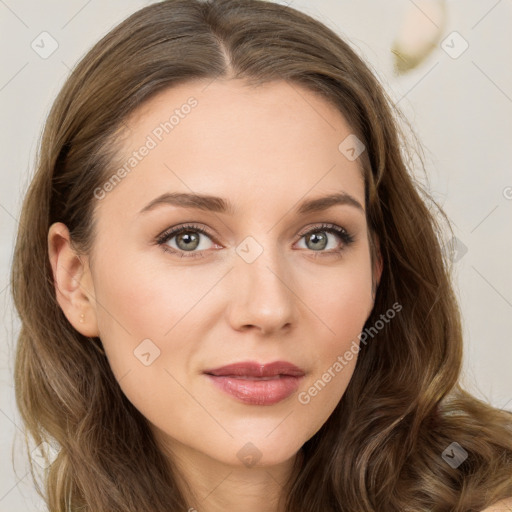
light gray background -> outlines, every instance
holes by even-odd
[[[316,17],[348,39],[370,63],[390,94],[410,119],[425,148],[431,191],[452,220],[457,238],[467,247],[467,252],[455,265],[455,284],[462,308],[465,337],[464,382],[471,391],[498,407],[512,409],[512,274],[511,270],[512,252],[511,224],[512,216],[512,69],[510,65],[512,45],[512,2],[504,0],[447,0],[448,22],[443,38],[455,30],[469,43],[469,47],[458,59],[452,59],[439,46],[421,66],[406,76],[397,78],[393,75],[391,46],[407,9],[419,8],[413,0],[360,1],[326,0],[315,1],[293,0],[291,5]],[[9,272],[21,200],[32,172],[35,152],[42,127],[52,101],[77,60],[106,32],[131,13],[149,3],[138,0],[46,0],[0,0],[1,49],[0,98],[2,117],[1,137],[2,143],[0,203],[0,298],[3,311],[0,360],[0,451],[3,462],[0,468],[0,511],[40,510],[41,504],[33,489],[22,450],[22,427],[15,407],[12,374],[14,347],[19,324],[10,299]],[[60,46],[49,58],[43,60],[30,46],[43,31],[48,31]],[[12,468],[11,455],[13,443],[16,475]]]

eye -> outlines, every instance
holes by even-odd
[[[333,254],[331,253],[339,254],[346,248],[354,242],[354,237],[345,229],[334,224],[322,224],[311,229],[301,235],[301,239],[304,238],[306,247],[310,249],[314,252],[326,253],[326,255]],[[329,247],[329,251],[325,250],[329,244],[329,238],[326,234],[336,235],[334,238],[338,237],[342,242],[341,248],[334,240],[333,246]]]
[[[204,250],[209,248],[201,246],[201,238],[211,238],[211,235],[205,230],[199,226],[193,224],[189,224],[170,229],[158,237],[157,243],[162,246],[163,250],[174,254],[178,254],[182,257],[204,257]],[[171,241],[175,238],[176,239],[175,243],[176,247],[170,246],[167,243]],[[195,250],[199,248],[201,252]]]
[[[188,224],[169,229],[160,235],[156,240],[157,244],[161,246],[164,251],[184,257],[205,257],[205,251],[210,247],[204,247],[201,238],[206,238],[212,240],[213,236],[200,226],[193,224]],[[342,227],[332,224],[323,224],[310,229],[299,236],[301,240],[305,238],[306,248],[317,254],[315,256],[325,255],[326,256],[334,254],[339,255],[347,247],[354,242],[354,237],[346,230]],[[341,242],[341,246],[334,241],[334,247],[326,247],[330,244],[328,234],[335,235]],[[176,239],[173,244],[169,243]],[[331,250],[324,250],[327,248]]]

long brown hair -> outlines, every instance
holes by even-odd
[[[367,221],[371,233],[378,235],[384,266],[373,310],[365,325],[372,326],[396,301],[403,306],[399,315],[361,348],[354,374],[338,406],[320,430],[303,445],[301,466],[286,498],[287,512],[434,511],[478,511],[512,494],[512,464],[511,415],[474,398],[458,386],[462,355],[460,314],[452,288],[449,258],[442,249],[444,213],[412,177],[399,113],[366,64],[345,41],[321,23],[291,8],[258,0],[166,0],[141,9],[111,31],[91,49],[72,72],[56,100],[47,121],[40,146],[36,173],[24,200],[12,269],[13,298],[22,323],[16,353],[15,382],[17,404],[28,431],[37,444],[46,441],[59,447],[59,454],[44,476],[46,498],[50,511],[169,512],[189,509],[177,484],[174,465],[163,456],[144,418],[125,397],[113,375],[98,338],[85,338],[71,326],[57,303],[46,240],[51,223],[65,222],[77,249],[86,253],[93,243],[94,191],[107,180],[125,118],[154,94],[177,83],[196,79],[239,78],[255,84],[284,79],[321,95],[343,114],[366,148],[360,163],[365,180]],[[454,469],[441,455],[455,441],[468,453],[467,459]]]

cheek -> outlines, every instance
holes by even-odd
[[[95,288],[98,305],[97,310],[100,334],[108,340],[115,332],[126,339],[139,340],[154,337],[160,339],[169,333],[199,301],[217,279],[217,275],[207,275],[203,273],[200,279],[192,268],[174,267],[155,263],[156,258],[140,257],[124,258],[111,262],[106,261],[96,269]]]
[[[306,299],[308,305],[317,317],[322,327],[323,346],[330,350],[338,348],[343,348],[347,340],[353,338],[358,335],[371,311],[373,304],[371,293],[372,279],[369,258],[363,258],[351,264],[339,268],[337,272],[326,273],[316,278],[313,287],[304,279],[301,293]]]
[[[180,387],[172,377],[175,373],[173,366],[178,364],[185,369],[191,347],[182,329],[187,325],[187,313],[204,291],[185,286],[185,281],[192,279],[170,269],[165,276],[148,265],[148,261],[131,261],[125,259],[109,266],[106,260],[101,268],[97,267],[96,282],[97,315],[100,337],[112,371],[125,395],[140,412],[151,420],[157,411],[162,411],[162,406],[171,395],[177,408],[181,407]],[[176,375],[180,382],[182,376]]]
[[[203,283],[200,287],[189,286],[193,277],[184,272],[168,269],[166,274],[160,269],[153,268],[149,261],[124,259],[109,263],[106,259],[96,269],[95,281],[98,327],[101,339],[114,374],[119,378],[131,371],[145,369],[144,379],[149,373],[143,365],[153,360],[159,363],[167,357],[166,345],[171,338],[177,339],[173,345],[173,357],[179,357],[182,349],[180,345],[181,336],[175,336],[187,323],[187,314],[206,291],[208,283]]]
[[[298,395],[298,401],[313,413],[318,419],[316,427],[320,427],[334,409],[346,390],[355,368],[360,348],[359,336],[370,313],[373,303],[371,295],[371,276],[368,265],[355,266],[339,272],[335,279],[324,280],[323,294],[317,289],[307,298],[319,320],[319,328],[314,340],[311,344],[314,348],[314,372],[305,384],[303,393]]]
[[[197,268],[152,263],[149,258],[126,258],[110,262],[106,259],[96,268],[95,288],[98,305],[97,310],[99,332],[111,369],[126,396],[144,416],[151,419],[169,406],[170,396],[173,409],[189,412],[190,397],[181,386],[189,387],[188,378],[199,353],[203,350],[202,342],[211,323],[218,320],[218,302],[212,303],[208,293],[226,270],[205,269],[201,272]]]

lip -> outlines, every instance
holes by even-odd
[[[281,375],[292,376],[297,377],[304,376],[304,371],[295,365],[285,361],[277,361],[270,363],[260,363],[253,361],[248,361],[246,362],[240,362],[212,369],[205,370],[204,373],[216,376],[256,377],[273,377]]]
[[[252,405],[272,405],[281,401],[297,391],[305,372],[297,366],[285,361],[278,361],[265,364],[249,361],[236,363],[213,369],[208,369],[203,372],[218,388],[241,402]]]

